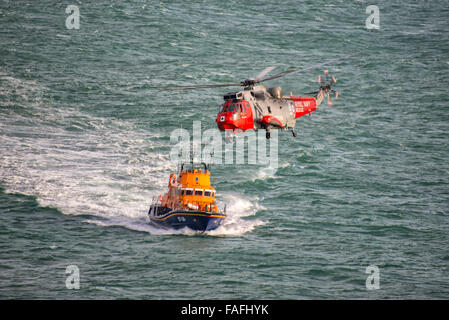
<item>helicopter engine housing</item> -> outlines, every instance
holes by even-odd
[[[268,89],[268,91],[272,96],[273,98],[280,99],[282,98],[282,91],[281,87],[277,86],[279,87],[273,87]]]

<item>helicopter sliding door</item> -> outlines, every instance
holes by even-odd
[[[243,101],[243,102],[239,104],[239,108],[241,117],[241,121],[240,128],[244,130],[253,129],[254,127],[252,111],[250,106],[248,102],[247,101]]]

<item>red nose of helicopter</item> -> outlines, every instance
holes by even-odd
[[[234,130],[238,129],[243,131],[254,128],[253,117],[251,107],[247,101],[243,100],[243,101],[234,102],[228,101],[225,104],[221,105],[219,111],[217,115],[216,122],[218,127],[220,131],[230,130]]]

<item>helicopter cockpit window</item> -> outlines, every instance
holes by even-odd
[[[220,105],[219,109],[219,113],[222,113],[224,109],[225,105],[221,104],[223,105]]]
[[[238,103],[234,103],[236,104],[231,104],[228,111],[231,112],[235,112],[239,113],[244,112],[243,105]]]

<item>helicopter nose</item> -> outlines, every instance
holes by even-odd
[[[233,130],[237,128],[236,124],[232,117],[232,114],[224,113],[220,113],[217,115],[216,122],[219,129],[219,130],[223,131],[228,129],[232,129]]]

